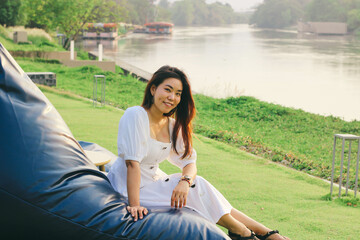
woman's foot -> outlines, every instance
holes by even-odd
[[[243,234],[243,236],[235,233],[233,233],[230,231],[229,230],[228,235],[232,240],[259,240],[256,236],[254,232],[253,231],[249,231],[250,233],[246,235],[247,234]]]
[[[272,230],[274,231],[270,231],[264,235],[256,235],[259,240],[291,240],[287,237],[283,236],[281,236],[277,230]]]

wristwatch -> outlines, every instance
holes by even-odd
[[[188,182],[190,188],[191,185],[191,182],[192,178],[191,177],[187,175],[183,175],[180,179],[179,183],[180,181],[184,181]]]

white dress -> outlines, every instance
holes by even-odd
[[[196,153],[194,149],[191,156],[184,159],[180,159],[184,151],[184,146],[181,134],[179,134],[176,145],[179,155],[172,148],[171,143],[160,142],[150,137],[150,130],[149,119],[146,110],[140,106],[136,106],[127,109],[120,121],[118,135],[118,158],[111,167],[108,177],[114,189],[127,198],[127,168],[125,164],[125,160],[133,160],[139,162],[141,171],[140,196],[140,205],[148,207],[171,207],[170,201],[173,190],[176,186],[181,176],[180,173],[169,175],[165,174],[159,167],[159,164],[166,159],[171,163],[177,166],[181,169],[190,163],[196,163]],[[220,218],[225,214],[230,213],[232,207],[222,194],[203,178],[199,176],[196,176],[193,187],[189,189],[186,207],[194,210],[213,223],[217,223]],[[175,120],[170,117],[169,132],[171,133],[174,126]]]

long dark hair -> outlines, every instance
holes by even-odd
[[[153,85],[157,87],[165,80],[169,78],[174,78],[180,80],[182,83],[183,88],[180,101],[176,108],[175,108],[168,113],[164,113],[164,116],[173,116],[175,119],[175,123],[172,134],[172,146],[177,154],[176,143],[180,128],[183,139],[185,147],[185,150],[182,159],[192,154],[191,150],[192,144],[192,120],[195,116],[195,106],[191,91],[191,88],[187,77],[184,72],[174,67],[167,66],[163,66],[156,71],[153,75],[151,79],[146,86],[142,107],[149,110],[153,103],[153,97],[151,93],[151,88]]]

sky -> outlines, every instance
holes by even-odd
[[[228,3],[232,6],[235,11],[242,11],[251,9],[253,7],[257,6],[258,4],[263,2],[263,0],[207,0],[207,3],[210,3],[218,1],[219,2]]]
[[[224,3],[228,3],[232,6],[234,10],[238,12],[243,11],[249,10],[254,7],[263,2],[263,0],[206,0],[207,3],[212,3],[217,1],[220,2]],[[173,2],[177,0],[169,0],[169,2]]]

